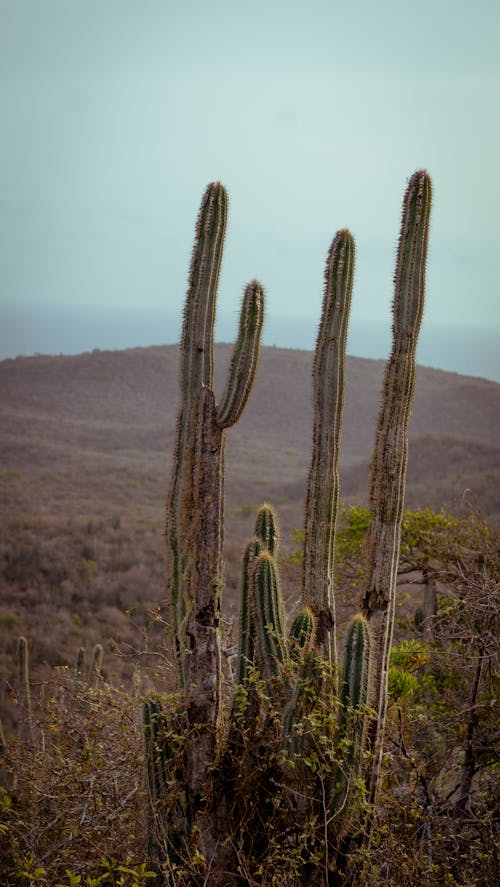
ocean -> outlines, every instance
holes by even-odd
[[[174,343],[179,340],[181,321],[179,312],[147,306],[142,308],[98,305],[41,304],[24,302],[19,304],[7,303],[0,307],[0,359],[37,354],[75,354],[95,349],[114,350]],[[481,326],[468,327],[455,324],[427,324],[424,317],[417,357],[419,364],[443,370],[500,381],[500,329]],[[318,319],[269,313],[265,322],[263,338],[264,345],[310,350],[314,347]],[[349,327],[348,354],[360,357],[382,359],[387,356],[390,345],[390,323],[352,319]],[[222,314],[217,318],[216,341],[231,341],[236,337],[237,315]]]

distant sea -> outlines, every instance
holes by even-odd
[[[37,354],[75,354],[95,349],[114,350],[174,343],[180,339],[180,313],[153,307],[73,306],[54,303],[48,306],[30,303],[0,305],[0,359]],[[468,328],[454,323],[440,325],[427,323],[424,319],[417,357],[419,364],[443,370],[500,381],[500,329],[477,326]],[[316,321],[306,317],[270,315],[266,318],[263,340],[266,345],[309,350],[313,349],[316,335]],[[390,325],[353,319],[349,325],[348,354],[355,356],[378,359],[387,357],[390,345]],[[236,336],[237,316],[221,314],[217,319],[216,341],[232,341]]]

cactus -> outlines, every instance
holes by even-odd
[[[29,745],[33,745],[33,723],[30,682],[29,673],[29,656],[28,643],[25,637],[22,636],[18,638],[17,650],[20,717],[19,726],[20,738]]]
[[[260,508],[257,515],[255,527],[255,535],[260,541],[264,549],[268,551],[273,557],[277,557],[279,541],[279,529],[276,515],[272,507],[267,504],[263,504]]]
[[[201,852],[206,853],[220,841],[205,813],[207,782],[216,757],[221,694],[219,623],[222,569],[225,430],[237,422],[245,406],[255,378],[263,319],[264,295],[261,285],[254,279],[245,288],[240,318],[239,331],[230,366],[227,384],[219,406],[215,402],[213,340],[216,295],[227,217],[227,194],[220,182],[208,186],[202,200],[196,231],[184,317],[181,345],[181,403],[177,426],[173,474],[167,509],[167,578],[172,628],[180,685],[184,691],[187,722],[185,783],[191,831],[198,835]]]
[[[101,679],[101,670],[103,658],[103,648],[101,644],[97,643],[94,648],[89,669],[88,684],[88,688],[91,690],[96,690],[100,679]]]
[[[318,646],[332,663],[336,663],[335,634],[335,607],[333,587],[334,536],[339,494],[338,467],[344,400],[345,348],[354,270],[355,252],[353,237],[347,229],[337,232],[329,250],[325,273],[325,284],[322,315],[317,340],[313,371],[313,392],[314,414],[313,445],[307,492],[303,570],[303,604],[310,607],[318,621],[316,640]]]
[[[84,647],[79,647],[77,652],[77,656],[75,666],[75,671],[76,677],[80,680],[82,679],[85,659],[85,652]]]
[[[251,596],[251,579],[253,563],[262,550],[261,542],[258,538],[254,538],[248,544],[245,550],[242,566],[240,608],[238,665],[237,678],[238,684],[243,685],[247,680],[250,667],[254,664],[255,652],[255,629],[252,615]]]
[[[278,780],[265,768],[253,803],[270,796],[279,784],[299,825],[311,810],[328,813],[322,836],[327,838],[329,865],[343,859],[354,809],[352,786],[365,780],[371,800],[376,799],[387,703],[387,672],[394,617],[395,587],[406,471],[408,426],[414,384],[416,343],[422,312],[431,184],[425,171],[411,177],[405,198],[395,278],[393,349],[386,371],[383,403],[379,418],[370,489],[371,520],[368,535],[366,581],[361,610],[349,627],[341,688],[336,687],[338,671],[333,576],[336,519],[339,496],[338,463],[344,400],[345,347],[354,268],[354,241],[348,229],[338,231],[328,252],[322,313],[313,368],[314,414],[313,447],[307,489],[301,611],[293,623],[289,645],[276,565],[278,536],[275,514],[267,504],[258,513],[254,535],[246,549],[242,569],[240,630],[237,677],[241,699],[247,693],[250,668],[255,667],[263,678],[273,705],[282,705],[281,741],[304,765],[295,772],[308,783],[306,792],[281,770]],[[227,216],[227,196],[220,182],[209,186],[201,205],[192,260],[181,347],[181,401],[167,514],[168,583],[174,648],[184,700],[184,773],[187,840],[216,872],[228,871],[232,854],[230,798],[240,777],[233,752],[244,752],[245,735],[251,742],[248,760],[260,761],[257,739],[277,722],[265,717],[260,728],[247,729],[257,709],[250,704],[242,732],[232,724],[228,730],[221,729],[221,681],[218,631],[222,574],[224,431],[238,420],[254,382],[263,312],[263,290],[255,280],[246,287],[237,340],[223,397],[218,407],[213,390],[213,333],[216,292]],[[321,747],[314,748],[314,730],[303,740],[299,720],[312,714],[316,698],[328,711],[326,732],[318,742],[332,742],[330,771],[318,781],[309,765],[321,759]],[[165,792],[159,758],[149,756],[149,778],[155,793]],[[145,734],[152,743],[154,714],[146,709]],[[342,767],[335,762],[335,742],[346,751]],[[282,699],[272,690],[283,673]],[[310,799],[314,785],[319,793],[316,803]],[[258,810],[249,821],[261,824]],[[371,754],[367,769],[365,749]],[[315,752],[307,763],[307,750]]]
[[[302,651],[307,654],[314,648],[316,640],[316,620],[311,609],[305,606],[299,613],[293,622],[289,637],[292,641],[292,651]]]
[[[377,718],[373,721],[369,743],[374,753],[370,784],[370,800],[375,800],[380,771],[387,704],[387,679],[394,621],[397,577],[408,451],[408,429],[414,390],[416,366],[416,348],[423,309],[428,232],[431,203],[431,181],[426,171],[419,171],[411,177],[405,194],[394,284],[393,317],[393,347],[385,372],[383,404],[379,415],[370,485],[370,523],[367,540],[367,566],[362,608],[370,624],[374,651],[372,705],[377,711]]]
[[[255,628],[255,658],[257,667],[263,676],[270,682],[280,671],[280,664],[287,657],[287,647],[285,637],[284,612],[278,578],[274,560],[269,551],[264,550],[256,559],[252,571],[251,581],[253,610],[252,615]]]
[[[253,614],[255,607],[252,589],[252,577],[255,561],[263,551],[267,551],[273,558],[277,556],[279,540],[279,530],[276,514],[270,505],[264,503],[259,510],[256,519],[254,536],[247,546],[243,558],[241,582],[238,667],[238,684],[244,684],[247,678],[250,666],[255,665],[255,618]],[[280,602],[281,617],[283,614],[283,606]],[[284,630],[280,619],[280,631]]]

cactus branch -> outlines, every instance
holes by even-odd
[[[238,339],[235,345],[231,362],[226,389],[217,412],[218,422],[223,429],[234,425],[239,418],[244,408],[253,385],[257,368],[260,345],[260,339],[264,316],[264,293],[262,287],[257,281],[253,281],[246,286],[241,310]]]
[[[339,493],[338,478],[338,461],[343,418],[345,358],[348,318],[351,299],[355,256],[354,241],[349,231],[341,230],[336,234],[329,251],[325,272],[325,285],[322,314],[317,340],[313,372],[314,410],[313,448],[307,494],[303,573],[303,603],[311,608],[318,620],[317,643],[331,662],[336,662],[334,625],[335,619],[335,605],[333,591],[333,564],[335,527]]]

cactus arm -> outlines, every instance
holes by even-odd
[[[189,277],[188,297],[186,302],[181,344],[181,389],[188,419],[193,402],[202,384],[213,388],[214,373],[213,336],[216,296],[222,257],[227,218],[228,199],[226,190],[219,181],[208,185],[201,202],[196,228],[195,239]]]
[[[303,572],[303,603],[311,608],[318,620],[317,643],[330,661],[336,663],[335,637],[334,633],[335,607],[333,591],[333,575],[334,538],[338,498],[338,464],[344,400],[345,355],[349,309],[351,300],[355,255],[354,241],[349,231],[341,230],[336,234],[329,251],[325,272],[325,285],[322,314],[317,340],[313,372],[314,412],[313,450],[307,492]]]
[[[408,429],[414,388],[416,347],[424,303],[425,270],[431,197],[431,181],[425,170],[411,176],[404,200],[396,268],[393,310],[393,347],[385,372],[383,405],[379,416],[371,478],[370,499],[371,517],[367,540],[367,573],[362,608],[370,623],[374,647],[373,680],[373,704],[379,715],[370,731],[370,744],[375,756],[370,781],[370,799],[375,799],[380,769],[387,702],[387,680],[394,619],[396,586],[408,450]]]
[[[247,285],[244,294],[240,316],[239,331],[232,358],[226,388],[220,405],[217,412],[218,422],[224,429],[234,425],[240,416],[245,406],[254,382],[260,349],[260,340],[264,316],[264,292],[262,286],[255,280]]]

